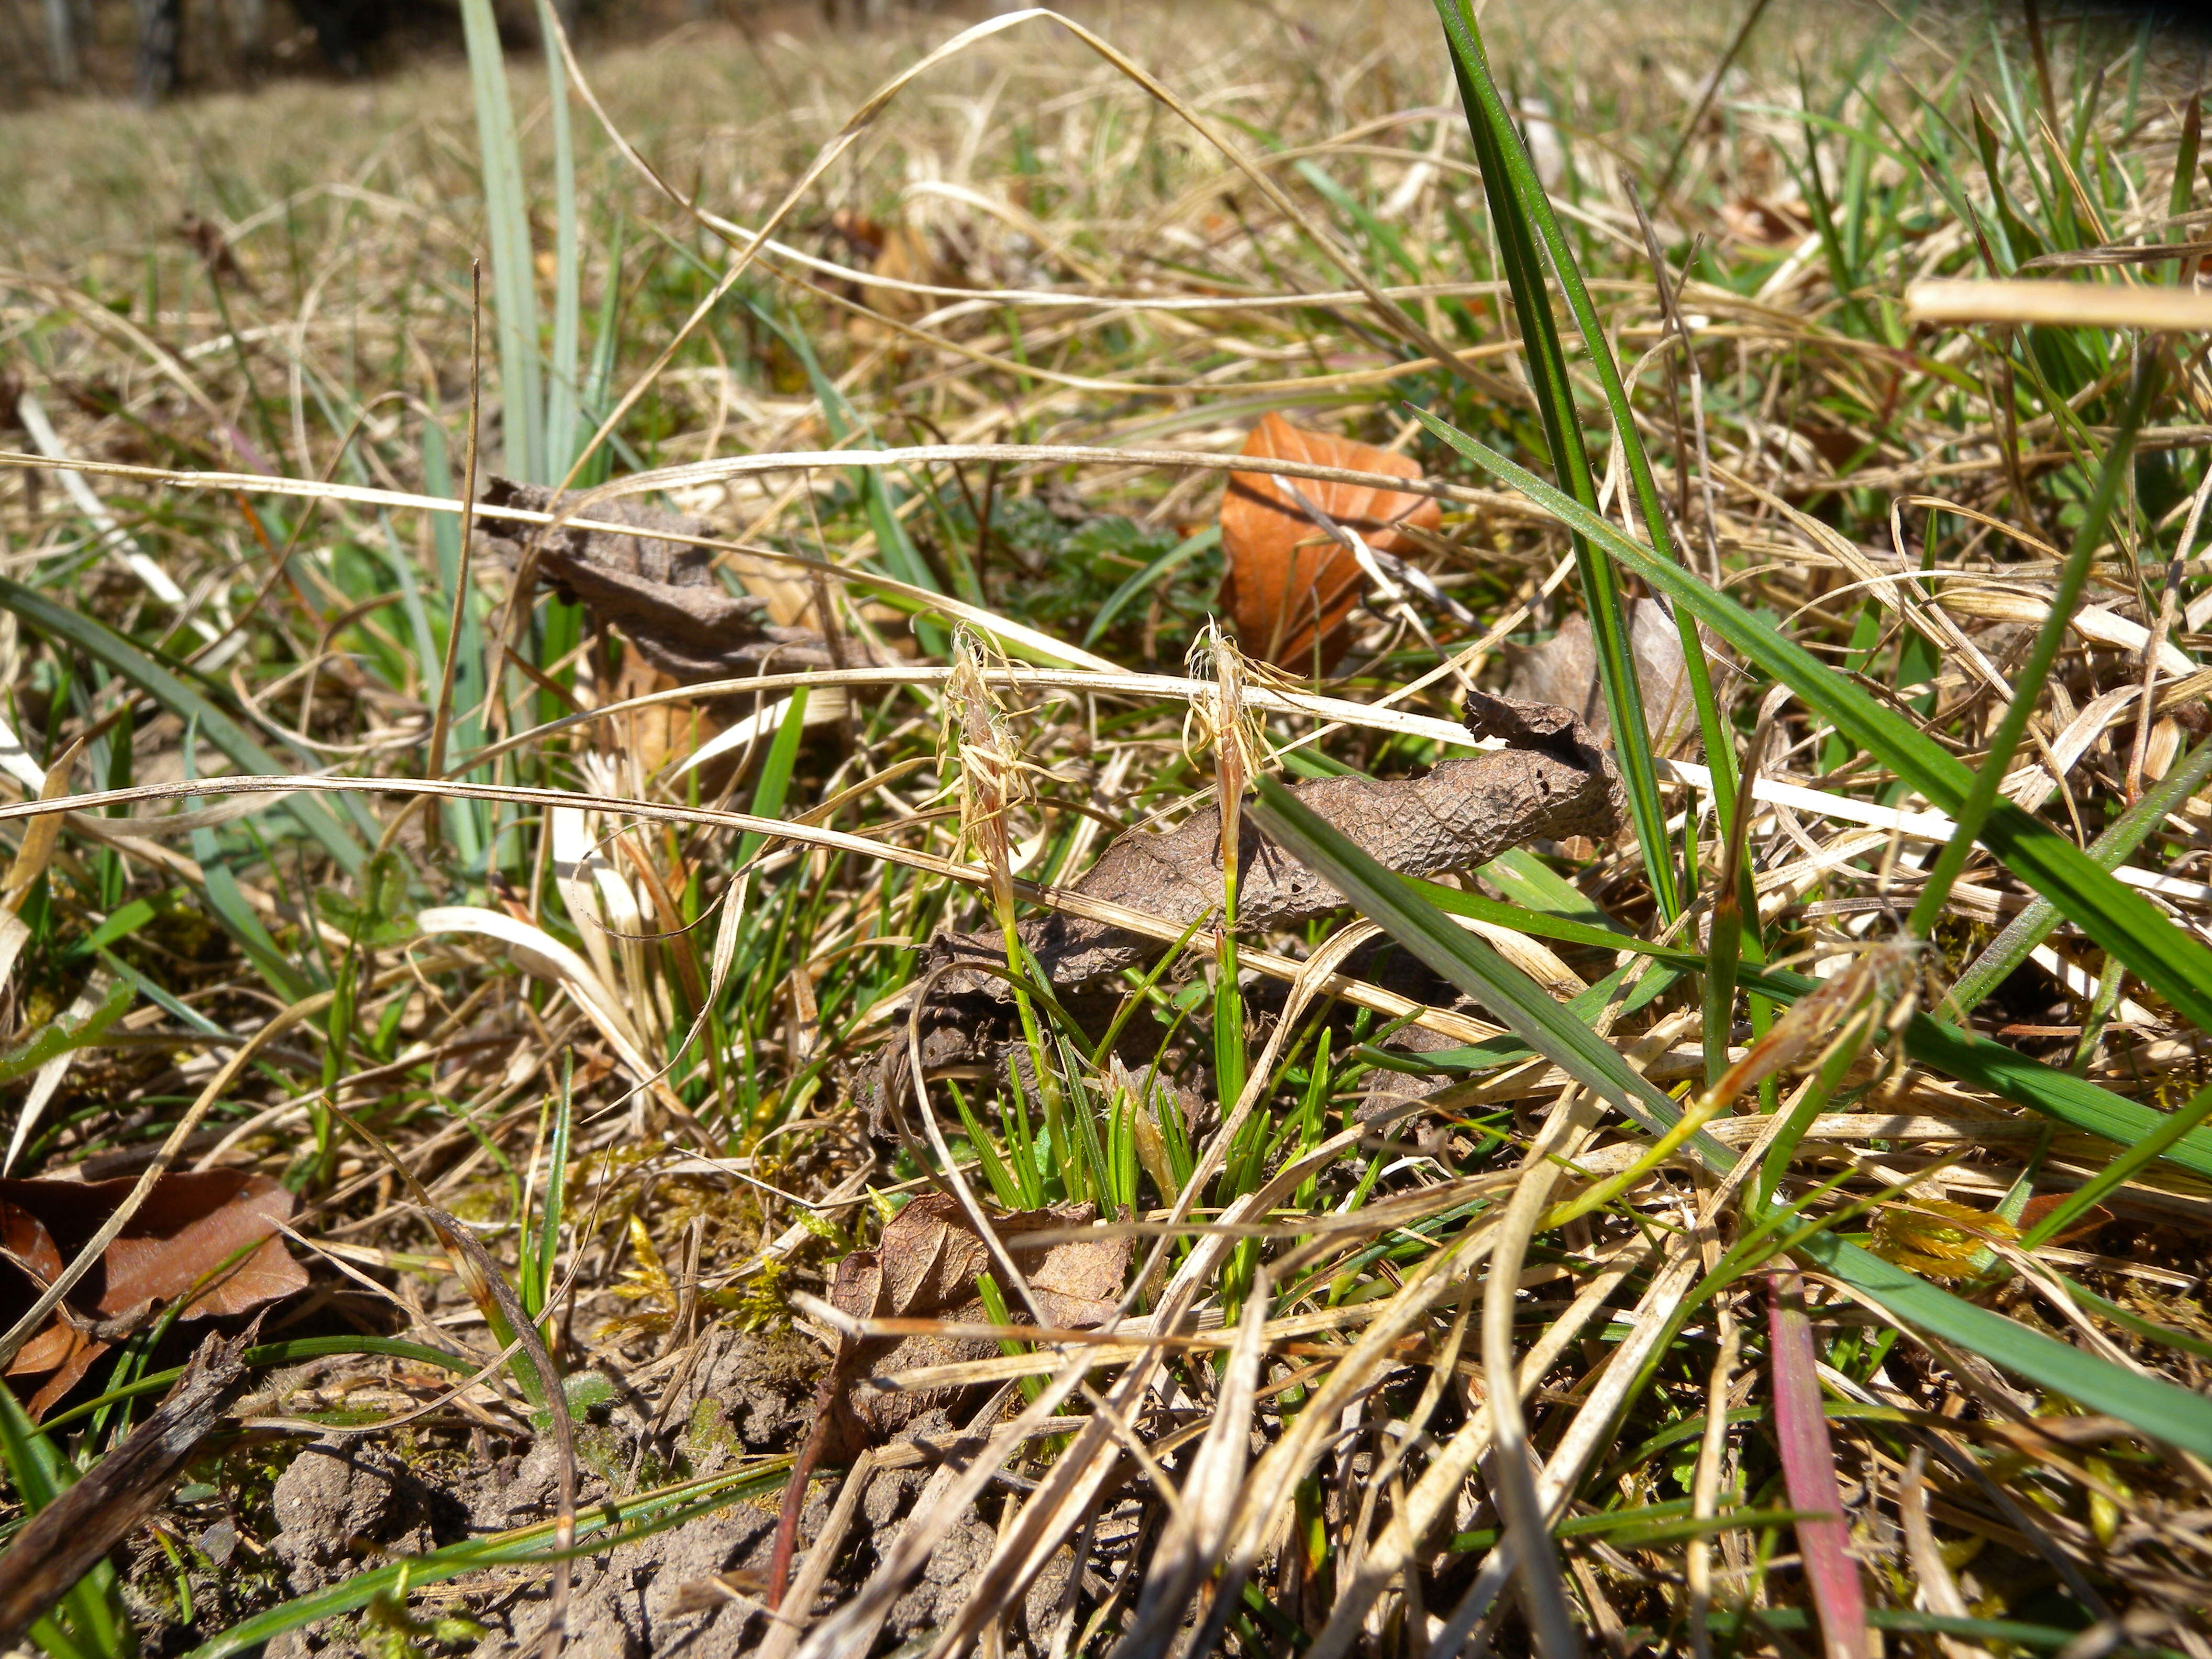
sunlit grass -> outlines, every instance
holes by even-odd
[[[2204,377],[2189,337],[1912,324],[1906,286],[1932,275],[2177,284],[2198,257],[2198,121],[2179,46],[2078,26],[1771,7],[1710,87],[1742,15],[1491,8],[1476,38],[1459,8],[1083,13],[1121,64],[1041,18],[979,35],[876,107],[869,95],[954,32],[934,20],[835,43],[697,27],[645,49],[492,64],[489,8],[471,3],[477,58],[356,88],[284,87],[149,113],[54,106],[0,122],[47,160],[0,178],[9,446],[124,469],[0,468],[0,671],[18,793],[120,792],[44,840],[12,817],[4,1079],[28,1170],[138,1171],[153,1150],[263,1168],[301,1194],[303,1235],[356,1251],[398,1296],[349,1312],[404,1334],[434,1242],[371,1135],[482,1239],[562,1369],[604,1368],[652,1401],[707,1326],[781,1328],[902,1199],[948,1173],[1007,1210],[1080,1201],[1144,1225],[1132,1306],[1218,1335],[1127,1353],[1085,1400],[1073,1348],[1006,1343],[1021,1428],[1024,1540],[1076,1540],[1109,1474],[1134,1538],[1071,1604],[1070,1651],[1185,1620],[1240,1652],[1446,1650],[1504,1621],[1506,1644],[1778,1651],[1845,1616],[1794,1565],[1807,1440],[1777,1434],[1773,1401],[1826,1419],[1867,1615],[1876,1630],[2051,1650],[2108,1613],[2161,1652],[2200,1648],[2208,1177],[2202,701]],[[1245,768],[1404,777],[1454,748],[1457,678],[1378,608],[1322,715],[1252,681],[1267,756],[1230,754],[1239,659],[1182,678],[1220,582],[1219,464],[1265,411],[1401,448],[1449,488],[1422,562],[1480,626],[1429,617],[1460,673],[1500,690],[1577,615],[1595,643],[1577,698],[1610,720],[1628,815],[1611,844],[1540,844],[1436,885],[1363,866],[1267,778],[1243,805],[1430,973],[1330,989],[1302,969],[1340,923],[1268,933],[1153,926],[1172,961],[1123,981],[1117,1024],[1159,1034],[1138,1069],[1042,981],[1020,994],[1019,1058],[930,1085],[934,1122],[896,1132],[871,1090],[941,930],[1004,937],[1006,971],[1039,980],[1016,927],[1124,827],[1241,793]],[[887,645],[894,666],[775,678],[702,702],[463,537],[454,501],[471,460],[526,483],[623,482],[710,525],[720,580],[781,623]],[[889,1535],[831,1573],[825,1629],[892,1647]],[[210,1653],[369,1606],[391,1568],[230,1627],[176,1620]],[[471,1397],[518,1443],[548,1419],[533,1366]],[[1023,1598],[1011,1545],[939,1640],[965,1639]],[[769,1495],[781,1465],[647,1495],[649,1511]],[[54,1640],[116,1650],[111,1589],[86,1581]],[[520,1534],[427,1559],[414,1585],[543,1553]],[[1818,1374],[1768,1340],[1802,1272]],[[1916,1201],[1990,1221],[1901,1253]],[[278,1315],[271,1366],[326,1333],[321,1305]],[[1369,1113],[1381,1079],[1445,1083],[1413,1115]],[[1664,599],[1680,681],[1631,620],[1642,595]],[[76,1406],[52,1439],[88,1463],[112,1437]],[[1121,1419],[1182,1486],[1178,1510],[1117,1442]],[[355,779],[275,799],[224,774]],[[29,1429],[9,1426],[18,1494],[41,1498]],[[1679,742],[1645,726],[1656,690],[1687,702]],[[750,741],[686,768],[702,736],[751,718]],[[1899,1506],[1925,1460],[1936,1530]]]

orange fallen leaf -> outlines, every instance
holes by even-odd
[[[1355,556],[1324,533],[1265,471],[1232,473],[1219,518],[1227,568],[1221,595],[1246,653],[1297,673],[1321,675],[1331,671],[1348,644],[1347,617],[1361,596],[1365,578]],[[1403,556],[1413,549],[1404,526],[1434,530],[1441,520],[1436,500],[1407,492],[1336,482],[1293,480],[1294,487],[1325,514],[1381,551]],[[1242,453],[1255,459],[1289,459],[1409,478],[1420,477],[1421,468],[1410,459],[1361,442],[1299,428],[1271,413],[1255,428]]]
[[[308,1275],[286,1249],[277,1227],[294,1211],[294,1195],[267,1177],[234,1170],[167,1174],[64,1304],[66,1313],[24,1346],[7,1369],[9,1376],[44,1377],[27,1406],[34,1420],[62,1398],[112,1344],[103,1322],[136,1322],[189,1295],[185,1318],[214,1318],[247,1311],[306,1287]],[[0,1181],[0,1324],[13,1322],[102,1224],[137,1183],[127,1178],[94,1183],[46,1179]]]

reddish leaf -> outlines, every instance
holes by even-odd
[[[88,1328],[102,1322],[139,1319],[189,1296],[186,1319],[240,1314],[306,1287],[307,1275],[287,1251],[276,1227],[294,1208],[293,1194],[266,1177],[233,1170],[167,1175],[69,1298],[64,1316],[26,1345],[9,1367],[9,1376],[44,1377],[28,1407],[36,1419],[68,1392],[110,1344]],[[136,1183],[129,1179],[90,1183],[53,1180],[0,1181],[0,1237],[8,1265],[0,1267],[0,1323],[13,1322],[114,1212]]]
[[[1232,473],[1219,515],[1227,570],[1221,594],[1246,653],[1301,674],[1327,673],[1348,644],[1347,617],[1364,591],[1364,576],[1354,556],[1328,537],[1267,473]],[[1403,555],[1413,549],[1401,525],[1433,530],[1440,521],[1440,506],[1430,496],[1340,483],[1291,479],[1294,487],[1324,514],[1380,550]],[[1253,431],[1242,453],[1249,458],[1290,459],[1410,478],[1422,476],[1419,465],[1403,456],[1341,437],[1301,429],[1271,413]]]
[[[49,1231],[33,1213],[14,1203],[0,1200],[0,1255],[43,1285],[59,1274],[65,1265]]]
[[[2112,1212],[2100,1205],[2091,1205],[2046,1243],[2056,1245],[2074,1243],[2090,1237],[2115,1218]],[[2069,1194],[2047,1194],[2031,1197],[2024,1207],[2018,1225],[2022,1234],[2032,1231],[2045,1216],[2072,1195]]]
[[[51,1233],[37,1217],[18,1205],[0,1200],[0,1250],[7,1261],[33,1283],[22,1305],[62,1272],[65,1264]],[[25,1344],[10,1367],[10,1374],[42,1375],[51,1372],[64,1379],[63,1392],[80,1376],[90,1358],[82,1356],[90,1340],[70,1324],[58,1322]]]
[[[1776,1431],[1790,1504],[1819,1517],[1795,1522],[1804,1571],[1823,1632],[1827,1659],[1867,1659],[1867,1616],[1856,1565],[1848,1552],[1849,1538],[1822,1403],[1814,1349],[1797,1275],[1774,1273],[1768,1276],[1770,1339]]]

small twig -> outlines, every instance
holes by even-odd
[[[0,1648],[13,1649],[43,1614],[159,1505],[198,1449],[246,1384],[246,1370],[240,1356],[252,1336],[231,1343],[212,1334],[204,1343],[166,1401],[118,1447],[21,1528],[0,1559]]]

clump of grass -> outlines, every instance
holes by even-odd
[[[282,89],[180,113],[40,112],[43,167],[9,175],[7,390],[29,454],[0,466],[0,674],[10,775],[76,809],[9,808],[5,1053],[25,1169],[142,1170],[150,1157],[253,1164],[301,1193],[309,1237],[356,1276],[279,1320],[249,1363],[430,1365],[467,1385],[409,1431],[527,1441],[590,1367],[658,1407],[714,1326],[785,1321],[911,1193],[947,1179],[1012,1209],[1083,1201],[1145,1234],[1116,1348],[1019,1340],[993,1284],[997,1440],[873,1552],[800,1572],[826,1599],[757,1638],[779,1653],[1004,1640],[1044,1652],[1193,1651],[1805,1650],[2203,1651],[2206,1504],[2207,958],[2203,377],[2190,335],[1914,321],[1909,287],[1928,276],[2185,285],[2203,252],[2199,100],[2181,47],[2081,22],[1762,6],[1670,34],[1639,12],[1441,6],[1014,21],[965,33],[924,21],[830,46],[700,28],[659,49],[501,68],[475,5],[475,63],[343,96]],[[994,927],[1027,979],[1016,913],[1084,868],[1108,834],[1213,796],[1322,871],[1427,975],[1425,1001],[1327,995],[1347,936],[1239,937],[1234,890],[1170,969],[1127,980],[1116,1025],[1161,1034],[1141,1073],[1030,984],[1011,1068],[934,1082],[929,1137],[872,1138],[855,1079],[907,1018],[933,933]],[[1325,723],[1212,639],[1221,471],[1267,410],[1416,453],[1448,504],[1423,562],[1478,625],[1372,616]],[[526,480],[648,493],[717,523],[720,579],[827,638],[899,642],[904,665],[770,676],[696,717],[755,726],[720,767],[688,767],[673,688],[578,607],[466,556],[456,497],[472,455]],[[1612,845],[1524,848],[1445,886],[1392,877],[1302,809],[1271,770],[1401,775],[1447,752],[1460,677],[1504,688],[1578,617],[1591,644],[1577,699],[1608,716],[1631,825]],[[155,1597],[210,1656],[340,1615],[422,1640],[410,1590],[550,1557],[551,1524],[377,1568],[278,1607]],[[500,1341],[547,1352],[514,1373],[451,1352],[432,1243],[377,1141],[507,1273]],[[573,1523],[589,1550],[776,1491],[796,1444],[628,1494],[617,1457]],[[3,1449],[25,1507],[115,1439],[114,1405],[166,1384],[145,1346],[39,1431],[9,1418]],[[899,1624],[898,1595],[990,1479],[1012,1466],[1000,1544],[927,1632]],[[121,1651],[129,1613],[102,1577],[50,1615],[55,1651]],[[1016,1614],[1060,1546],[1080,1556],[1048,1632]],[[1398,1124],[1362,1110],[1406,1070],[1441,1086]],[[1695,708],[1685,754],[1653,738],[1657,690]],[[1455,1047],[1407,1048],[1380,1006],[1455,1032]],[[1664,602],[1674,659],[1632,622],[1644,596]],[[843,1516],[880,1473],[872,1451],[837,1480]],[[1599,61],[1584,46],[1603,29],[1652,44]],[[170,234],[188,207],[222,240]]]

